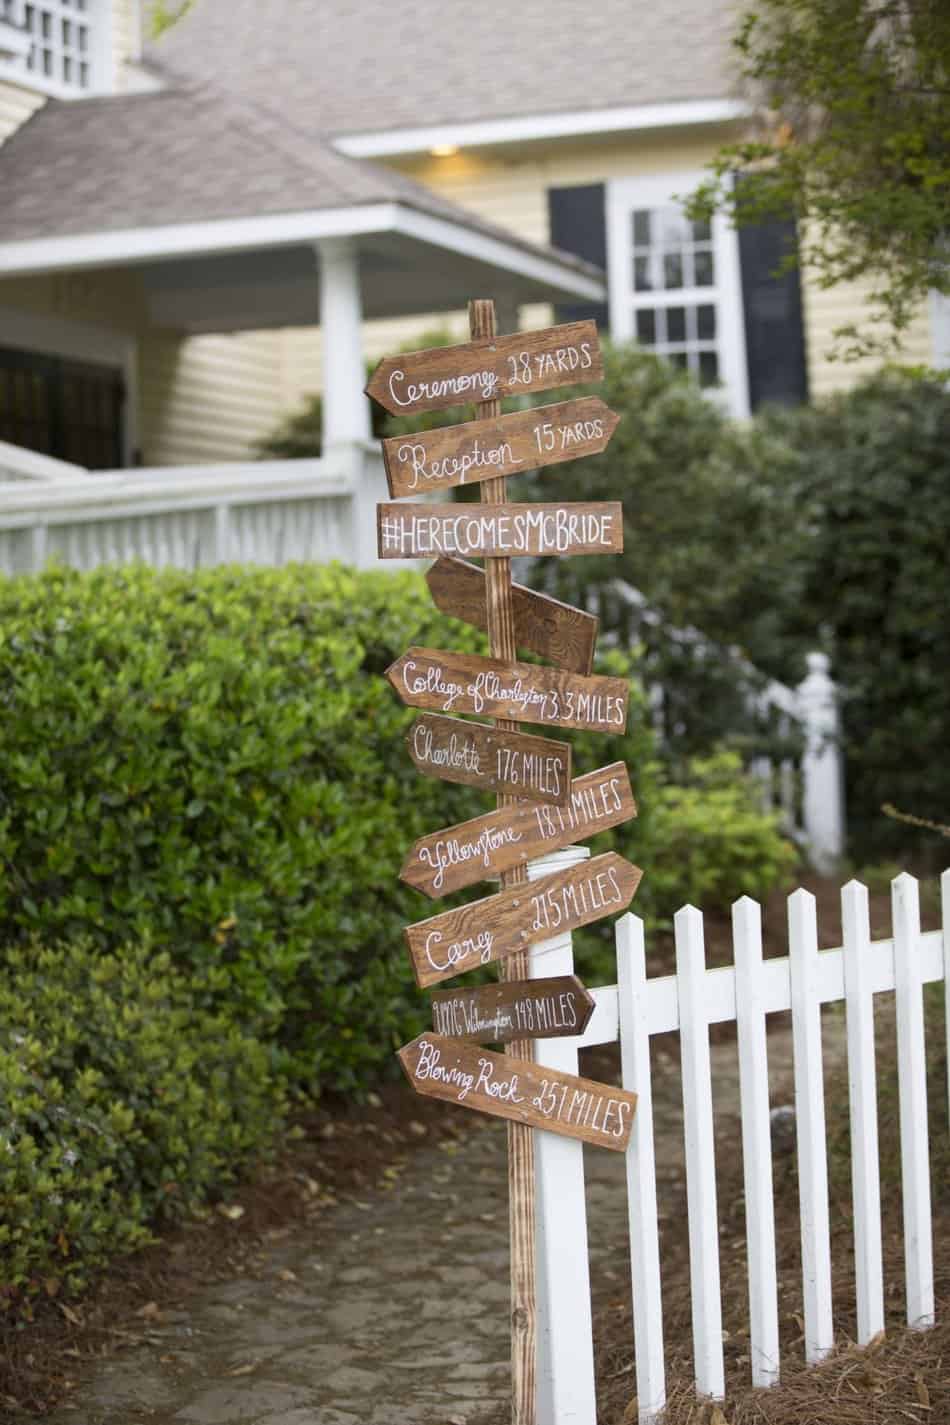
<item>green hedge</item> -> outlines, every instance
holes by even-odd
[[[904,812],[946,823],[950,809],[950,767],[946,754],[950,714],[950,580],[947,576],[947,549],[950,536],[950,389],[945,382],[892,372],[874,376],[847,392],[792,412],[771,412],[760,418],[792,454],[783,467],[785,498],[791,497],[798,524],[776,529],[774,558],[787,564],[787,598],[779,630],[779,648],[825,640],[841,690],[850,850],[854,858],[902,857],[915,844],[942,868],[945,849],[938,836],[882,816],[882,803],[895,803]]]
[[[149,1224],[183,1215],[212,1190],[231,1180],[242,1162],[265,1144],[281,1118],[282,1094],[272,1075],[266,1048],[221,1016],[196,1008],[188,981],[143,945],[124,945],[118,955],[101,955],[86,943],[52,951],[34,944],[9,953],[0,990],[0,1313],[29,1314],[32,1298],[81,1289],[93,1268],[150,1240]]]
[[[81,574],[57,569],[0,583],[0,858],[0,1258],[0,1303],[27,1313],[35,1294],[81,1288],[91,1269],[146,1240],[150,1224],[187,1210],[228,1179],[280,1123],[283,1090],[358,1092],[393,1062],[393,1050],[427,1023],[429,998],[414,989],[402,928],[460,898],[435,903],[398,881],[398,868],[413,838],[487,809],[483,795],[417,774],[403,744],[412,711],[403,707],[381,674],[411,642],[478,651],[482,637],[435,612],[421,577],[308,566],[275,570],[222,569],[189,574],[134,567]],[[592,840],[593,852],[616,848],[646,871],[634,909],[661,919],[689,894],[765,893],[790,854],[771,820],[757,811],[736,760],[702,771],[694,790],[669,784],[657,759],[641,689],[631,683],[630,731],[622,737],[571,736],[579,773],[619,759],[629,766],[640,818]],[[598,979],[613,976],[612,926],[607,921],[578,940],[580,968]],[[630,677],[634,661],[613,652],[599,666]],[[462,898],[490,893],[481,883]]]
[[[471,651],[484,648],[481,634],[437,613],[419,574],[358,573],[337,566],[161,573],[139,566],[83,574],[57,569],[0,583],[0,695],[5,723],[0,755],[0,945],[85,938],[105,953],[142,938],[167,951],[189,976],[202,1005],[221,1009],[274,1048],[280,1070],[308,1089],[359,1089],[422,1024],[426,1003],[413,984],[401,935],[404,925],[434,912],[433,902],[399,882],[398,868],[413,838],[487,809],[484,796],[417,774],[402,741],[413,711],[402,707],[381,673],[412,642]],[[663,916],[692,890],[673,823],[652,820],[661,778],[640,686],[632,684],[630,730],[623,738],[575,735],[575,764],[583,772],[620,758],[627,763],[641,810],[640,819],[593,842],[595,852],[614,845],[647,872],[637,908]],[[735,823],[735,838],[720,837],[722,865],[736,865],[748,830]],[[758,817],[750,856],[759,856],[761,835],[779,841],[772,822]],[[758,886],[767,888],[775,851],[763,856]],[[665,867],[662,897],[651,886],[654,867]],[[631,671],[631,662],[613,654],[613,671]],[[701,838],[701,807],[691,822]],[[750,889],[746,871],[733,888]]]
[[[354,1087],[417,1021],[418,1004],[406,973],[401,927],[422,912],[422,898],[396,878],[410,839],[481,808],[471,793],[419,777],[401,746],[409,716],[380,674],[411,640],[475,649],[480,636],[437,615],[418,575],[360,575],[339,567],[272,570],[219,569],[195,574],[130,567],[83,574],[60,570],[0,585],[0,688],[5,728],[0,750],[0,856],[9,871],[0,884],[0,945],[37,934],[47,942],[86,936],[105,951],[142,936],[169,950],[206,996],[281,1049],[296,1075],[310,1086]]]

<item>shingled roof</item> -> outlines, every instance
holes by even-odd
[[[199,0],[148,52],[147,61],[165,86],[157,91],[70,102],[49,101],[0,148],[0,243],[322,210],[393,201],[534,253],[552,254],[464,210],[394,171],[345,156],[333,147],[334,136],[389,127],[723,96],[730,0],[655,0],[649,7],[619,0],[481,0],[474,5],[434,0],[283,0]],[[589,276],[592,270],[563,253],[556,258]]]
[[[215,84],[73,102],[51,101],[22,126],[0,149],[0,178],[5,196],[0,208],[0,242],[255,216],[359,207],[370,203],[393,202],[458,224],[531,253],[551,256],[553,251],[522,240],[510,230],[482,220],[400,174],[372,163],[346,158],[318,137],[301,135],[275,108],[222,92]],[[597,271],[568,253],[555,254],[579,273],[594,275]]]
[[[283,114],[305,130],[339,135],[380,129],[467,122],[508,117],[726,97],[730,92],[729,35],[734,22],[735,0],[503,0],[301,0],[197,0],[189,14],[149,49],[149,60],[171,75],[197,79],[211,71],[220,85],[253,99],[271,102],[278,93]]]

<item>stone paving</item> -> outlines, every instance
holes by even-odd
[[[264,1250],[250,1273],[199,1291],[183,1310],[165,1312],[147,1327],[146,1342],[100,1364],[53,1419],[54,1425],[383,1425],[474,1425],[503,1410],[509,1394],[506,1136],[504,1123],[472,1114],[471,1131],[459,1144],[418,1149],[397,1188],[333,1207],[314,1229],[297,1228]],[[595,1301],[621,1292],[626,1266],[624,1155],[586,1149],[592,1271]],[[664,1072],[662,1060],[655,1067],[655,1115],[660,1186],[682,1173],[682,1115],[678,1069]],[[735,1047],[713,1046],[717,1112],[737,1108]]]

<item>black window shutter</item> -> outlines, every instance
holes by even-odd
[[[806,356],[799,271],[796,267],[776,276],[785,258],[796,249],[797,239],[795,220],[791,218],[738,227],[738,232],[750,404],[753,411],[766,401],[791,406],[805,402],[808,396]]]
[[[606,271],[606,240],[605,185],[600,183],[547,190],[550,244],[594,264]],[[559,305],[555,308],[556,320],[562,322],[592,319],[604,330],[608,325],[607,305],[590,303]]]

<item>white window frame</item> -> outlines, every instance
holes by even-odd
[[[660,174],[614,179],[607,183],[606,205],[608,298],[611,337],[618,342],[635,341],[636,294],[634,290],[632,227],[632,211],[667,206],[677,197],[690,193],[707,175],[700,171],[673,171]],[[714,215],[711,228],[716,283],[708,289],[708,301],[716,307],[716,340],[721,386],[710,393],[719,397],[732,416],[745,420],[749,415],[748,378],[737,232],[722,214]],[[676,289],[645,294],[644,306],[675,306],[683,303]],[[688,302],[696,300],[694,291]]]
[[[32,42],[25,31],[27,6],[34,4],[34,0],[0,0],[0,57],[0,80],[59,99],[73,100],[114,93],[116,88],[113,40],[114,0],[86,0],[84,16],[89,32],[89,45],[85,60],[89,67],[89,83],[84,87],[30,70],[26,65]],[[57,13],[53,17],[54,24],[73,18],[65,11],[60,12],[60,0],[35,0],[35,8],[43,9],[52,3]],[[10,50],[4,50],[4,41],[9,42]],[[4,14],[9,9],[9,18]]]

